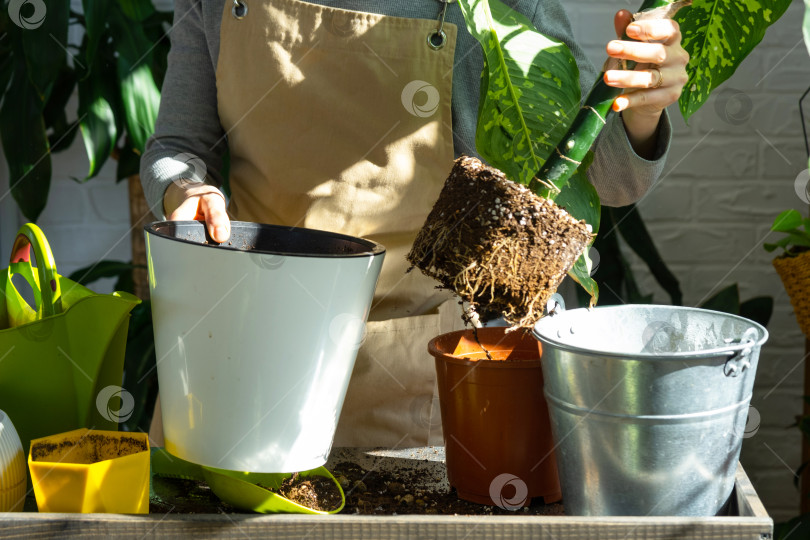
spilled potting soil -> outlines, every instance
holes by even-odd
[[[409,514],[442,515],[564,515],[564,509],[562,503],[543,504],[542,497],[534,498],[529,505],[518,509],[510,509],[497,506],[483,505],[459,499],[454,489],[428,488],[422,472],[367,470],[352,462],[344,462],[336,465],[332,472],[341,484],[346,495],[346,505],[341,513],[367,515],[386,515]],[[512,494],[504,492],[503,495],[507,500]]]
[[[341,494],[333,481],[325,477],[315,476],[301,477],[297,472],[290,477],[284,480],[277,490],[261,484],[256,485],[278,494],[302,506],[320,511],[328,512],[340,506],[342,502]]]
[[[149,513],[154,514],[168,513],[179,514],[238,513],[246,513],[243,511],[235,508],[218,498],[205,482],[190,480],[152,476],[152,492],[150,496]]]

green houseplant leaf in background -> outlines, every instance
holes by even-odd
[[[46,198],[41,195],[49,191],[51,172],[51,146],[47,136],[44,115],[45,109],[67,60],[68,2],[57,2],[48,9],[43,3],[35,5],[32,13],[22,2],[10,2],[0,15],[5,38],[10,44],[9,49],[3,48],[0,64],[4,65],[8,62],[10,78],[4,74],[0,80],[3,84],[3,102],[0,106],[0,135],[8,164],[11,193],[24,213],[37,216],[45,206]],[[63,99],[61,93],[56,99]]]
[[[772,252],[779,248],[783,249],[783,256],[790,257],[794,257],[807,250],[810,249],[810,218],[803,218],[800,212],[794,209],[790,209],[782,212],[776,217],[770,231],[784,233],[783,237],[775,243],[765,243],[763,247],[767,252]]]
[[[83,13],[70,12],[70,2],[33,2],[41,12],[14,11],[26,3],[14,0],[0,14],[0,28],[7,37],[0,45],[0,85],[3,89],[0,107],[0,132],[9,169],[11,191],[26,219],[35,221],[46,206],[51,176],[51,152],[66,149],[79,127],[89,159],[88,171],[79,181],[95,177],[110,155],[123,153],[127,159],[122,172],[136,173],[138,158],[154,128],[160,98],[159,87],[163,77],[169,45],[163,26],[172,14],[156,11],[151,0],[82,0]],[[79,46],[67,42],[69,24],[84,27],[84,38]],[[75,119],[68,121],[68,101],[73,90],[78,85],[79,109]],[[119,148],[115,146],[120,139],[125,146]]]
[[[683,117],[687,120],[702,106],[716,87],[733,75],[739,65],[763,38],[768,27],[781,17],[790,5],[791,0],[694,0],[691,6],[683,9],[675,17],[682,30],[682,46],[691,55],[688,67],[689,79],[680,97],[679,104]]]
[[[43,107],[49,100],[53,87],[59,76],[61,69],[67,62],[67,47],[69,11],[69,2],[49,2],[47,6],[47,15],[43,17],[36,27],[22,28],[18,27],[16,33],[22,45],[29,79],[37,92]],[[18,15],[24,18],[26,11],[26,4],[15,2],[13,7],[10,1],[9,6],[11,12],[9,16]],[[19,11],[14,14],[13,9],[19,5]]]
[[[11,193],[25,216],[38,216],[44,208],[48,198],[41,196],[49,191],[51,176],[51,163],[50,148],[42,112],[43,105],[33,85],[27,76],[27,70],[23,56],[17,56],[12,61],[14,69],[6,94],[18,96],[14,101],[4,98],[0,111],[0,135],[9,169],[9,178]]]
[[[775,219],[770,231],[784,234],[776,243],[765,243],[763,248],[770,253],[780,248],[782,253],[773,259],[772,263],[783,284],[788,295],[797,321],[803,333],[810,339],[810,218],[803,218],[801,213],[792,209],[781,212]]]
[[[111,15],[112,32],[118,36],[117,51],[119,55],[117,66],[121,90],[121,95],[127,130],[136,149],[142,153],[148,138],[153,133],[159,107],[160,92],[151,69],[151,57],[153,45],[141,26],[131,24],[131,20],[122,9],[113,9]],[[139,10],[133,10],[134,14],[140,17],[145,15]],[[122,5],[129,4],[125,1]]]
[[[110,85],[102,69],[98,66],[89,73],[84,80],[79,82],[79,105],[78,109],[79,123],[89,161],[89,169],[85,181],[97,175],[99,171],[114,150],[118,134],[112,102],[115,98],[109,91]]]

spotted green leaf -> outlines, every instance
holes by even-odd
[[[682,114],[686,120],[705,103],[711,91],[731,76],[746,57],[762,39],[768,27],[781,17],[790,4],[792,0],[694,0],[691,7],[683,8],[675,17],[680,26],[683,37],[682,45],[691,57],[687,68],[689,79],[681,95],[679,103]]]
[[[533,178],[566,131],[580,104],[579,74],[574,57],[565,44],[546,37],[536,31],[529,20],[498,0],[458,0],[468,29],[483,47],[485,65],[482,76],[476,143],[477,150],[489,164],[501,170],[513,181],[526,184]]]

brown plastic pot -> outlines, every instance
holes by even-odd
[[[432,339],[427,348],[435,358],[449,484],[455,487],[460,498],[478,503],[516,509],[530,504],[532,497],[542,497],[545,503],[560,501],[561,495],[548,410],[544,396],[541,363],[542,348],[539,342],[528,332],[521,330],[506,333],[504,328],[493,327],[478,329],[478,338],[494,359],[488,360],[470,329],[444,334]]]

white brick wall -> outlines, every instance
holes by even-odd
[[[786,428],[801,409],[803,341],[785,293],[761,246],[773,217],[786,207],[803,208],[793,189],[794,177],[807,167],[796,102],[810,83],[810,60],[801,40],[800,25],[803,3],[796,0],[787,15],[771,29],[761,46],[723,87],[741,92],[753,104],[750,115],[733,108],[717,110],[718,93],[685,126],[676,108],[671,111],[676,134],[663,182],[639,204],[663,255],[681,281],[686,304],[693,306],[725,284],[739,282],[744,299],[757,295],[772,295],[776,303],[769,342],[762,353],[753,405],[761,412],[762,424],[757,434],[745,441],[742,460],[768,510],[777,521],[797,514],[798,496],[792,484],[793,471],[799,464],[800,437],[797,430]],[[99,177],[82,186],[69,179],[83,176],[87,165],[82,145],[78,139],[71,150],[54,156],[54,179],[49,204],[40,222],[49,238],[63,274],[102,258],[130,259],[126,185],[114,183],[114,167],[108,163]],[[576,32],[596,66],[604,61],[604,44],[613,37],[612,15],[620,8],[629,8],[626,1],[565,0]],[[0,198],[0,255],[8,253],[20,218],[10,197]],[[656,302],[667,302],[667,296],[658,288],[636,260],[634,264],[644,290],[655,292]],[[0,163],[0,193],[7,192],[8,178],[5,163]],[[723,120],[726,114],[737,120],[733,123]]]
[[[753,403],[762,416],[759,432],[744,442],[742,461],[764,503],[776,521],[798,514],[798,494],[793,485],[793,472],[800,461],[800,437],[797,429],[788,427],[801,410],[804,339],[794,319],[789,301],[762,245],[774,216],[786,208],[806,209],[794,190],[794,179],[807,165],[797,100],[810,84],[810,58],[802,40],[800,24],[804,8],[803,1],[796,1],[737,72],[686,125],[675,106],[670,111],[676,131],[663,182],[638,205],[664,258],[681,281],[686,305],[695,305],[724,286],[738,281],[743,299],[761,295],[774,296],[776,309],[769,327],[770,339],[762,351]],[[596,7],[591,0],[566,0],[575,31],[595,65],[600,66],[605,59],[604,44],[614,37],[612,17],[616,10],[631,7],[625,0],[602,1]],[[668,302],[668,296],[654,284],[646,269],[634,257],[634,265],[644,291],[655,291],[655,302]],[[751,102],[750,112],[737,108],[742,101]],[[721,107],[724,97],[729,108]]]

